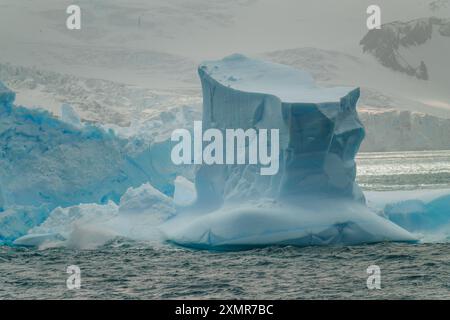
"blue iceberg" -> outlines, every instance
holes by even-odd
[[[203,90],[203,129],[214,128],[224,131],[226,129],[278,129],[280,137],[280,169],[277,175],[270,177],[244,173],[257,169],[251,166],[202,166],[197,176],[196,184],[200,201],[209,201],[216,198],[219,206],[224,199],[238,196],[245,199],[263,196],[286,197],[304,197],[321,194],[363,201],[363,194],[355,181],[356,173],[355,156],[364,137],[364,129],[359,119],[355,108],[359,95],[359,89],[343,87],[331,88],[318,88],[308,73],[285,66],[251,59],[236,54],[219,61],[206,62],[198,68]],[[235,194],[236,186],[245,185],[244,189]]]
[[[339,87],[333,88],[319,88],[308,73],[285,66],[248,58],[242,55],[236,54],[219,61],[211,61],[201,64],[198,70],[203,89],[203,129],[215,128],[223,132],[227,129],[278,129],[280,138],[279,171],[273,175],[259,175],[261,165],[201,165],[197,173],[195,184],[197,195],[195,204],[186,208],[162,226],[168,240],[186,246],[211,249],[222,249],[279,244],[302,245],[350,244],[386,241],[415,241],[415,237],[407,231],[375,213],[365,205],[365,197],[355,181],[356,173],[355,156],[364,137],[364,130],[356,111],[356,104],[360,93],[358,88]]]

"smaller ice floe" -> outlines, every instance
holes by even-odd
[[[93,249],[117,237],[125,237],[136,240],[144,240],[148,241],[159,240],[161,237],[157,227],[175,214],[175,209],[172,199],[166,196],[149,184],[144,184],[137,188],[129,188],[122,197],[119,206],[111,201],[104,205],[96,204],[83,204],[66,208],[57,208],[53,210],[46,221],[39,226],[30,230],[28,234],[17,239],[13,244],[25,246],[47,247],[52,246],[64,246],[82,249]]]
[[[115,232],[109,231],[103,231],[103,225],[118,214],[118,207],[114,202],[110,201],[106,205],[92,204],[82,204],[65,208],[58,207],[52,211],[47,219],[40,225],[30,230],[27,235],[21,237],[14,241],[14,245],[29,246],[50,246],[51,242],[54,245],[63,244],[75,247],[90,248],[107,241],[116,236]],[[92,226],[95,226],[97,235],[92,236]],[[82,236],[84,229],[89,229],[91,232],[88,231]]]
[[[406,191],[382,192],[371,192],[367,193],[367,197],[369,205],[373,206],[383,215],[391,221],[411,232],[428,233],[436,233],[437,231],[446,229],[450,230],[450,190],[428,190]]]
[[[28,247],[34,246],[38,247],[39,246],[44,246],[42,245],[47,244],[50,246],[54,244],[63,243],[66,239],[61,236],[60,234],[56,233],[45,233],[43,234],[32,234],[26,235],[15,240],[13,244],[20,246],[30,246]]]

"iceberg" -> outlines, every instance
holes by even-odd
[[[251,59],[237,53],[220,61],[204,62],[198,70],[202,84],[203,94],[203,129],[215,128],[223,131],[227,129],[278,129],[280,137],[280,169],[278,174],[268,178],[254,174],[255,166],[202,166],[197,175],[196,184],[199,201],[216,201],[215,206],[220,206],[224,200],[238,197],[242,198],[266,196],[283,197],[304,197],[313,194],[325,194],[363,201],[363,194],[355,182],[356,168],[354,159],[364,135],[364,129],[359,119],[355,108],[359,95],[359,89],[346,87],[328,88],[318,88],[308,73],[285,66]]]
[[[0,83],[0,105],[4,106],[5,109],[10,109],[15,99],[15,93],[10,90],[1,82]]]
[[[208,249],[231,249],[243,247],[280,244],[299,245],[354,244],[387,241],[417,241],[412,234],[366,207],[364,194],[355,182],[356,172],[355,156],[364,137],[364,128],[358,117],[356,105],[360,93],[359,88],[340,87],[330,88],[319,88],[308,73],[285,66],[252,59],[239,54],[235,54],[218,61],[209,61],[200,65],[198,71],[203,89],[203,130],[213,128],[224,132],[228,129],[278,129],[280,138],[279,171],[274,176],[259,175],[261,164],[229,165],[200,165],[195,179],[196,199],[194,204],[183,209],[174,218],[167,221],[161,228],[169,241],[185,246]]]

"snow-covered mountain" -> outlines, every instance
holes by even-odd
[[[42,0],[38,4],[20,1],[0,0],[0,79],[17,93],[17,103],[27,106],[40,106],[59,116],[61,103],[69,103],[84,120],[125,127],[133,124],[142,129],[149,126],[150,120],[170,115],[183,106],[197,117],[200,113],[201,97],[196,68],[200,61],[210,58],[220,58],[235,51],[308,70],[320,85],[329,86],[341,85],[361,87],[361,97],[358,108],[366,122],[369,133],[375,135],[372,143],[363,145],[363,150],[428,149],[445,147],[448,139],[441,131],[423,131],[437,123],[445,125],[450,116],[450,99],[448,61],[450,40],[446,26],[450,17],[450,7],[447,0],[428,1],[416,0],[378,1],[382,11],[383,28],[378,32],[368,32],[366,25],[366,8],[372,1],[345,0],[337,7],[334,0],[312,1],[285,0],[276,2],[257,0],[210,1],[198,0],[134,0],[125,2],[117,0],[77,1],[82,10],[82,29],[73,31],[65,29],[66,9],[72,1]],[[393,59],[408,70],[415,70],[412,76],[385,66],[379,61],[389,61],[378,48],[393,35],[396,40],[386,51],[395,50]],[[393,130],[388,148],[380,145],[388,122],[395,126],[403,126]],[[405,125],[405,113],[408,119],[418,119],[430,125],[416,126],[417,120]],[[405,139],[405,130],[412,130],[406,136],[414,137],[414,129],[419,130],[417,135],[427,139]],[[426,74],[429,80],[419,79]],[[421,60],[424,66],[420,72]]]
[[[399,71],[422,80],[428,80],[431,78],[436,78],[441,81],[446,79],[449,75],[445,68],[441,68],[448,62],[448,52],[450,52],[450,19],[442,19],[431,17],[429,18],[423,18],[405,22],[398,21],[384,24],[381,29],[374,29],[369,31],[360,43],[363,47],[363,51],[372,54],[382,65],[395,71]],[[428,65],[433,66],[430,71]],[[433,46],[439,47],[439,49],[433,48]],[[431,43],[427,46],[427,42]],[[423,46],[423,48],[415,48]]]

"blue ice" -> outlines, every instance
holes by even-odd
[[[129,187],[136,187],[149,182],[157,189],[168,195],[172,195],[174,190],[173,182],[177,175],[177,168],[170,163],[170,141],[157,143],[143,149],[130,148],[130,141],[117,137],[113,130],[106,131],[94,125],[81,123],[73,108],[67,105],[62,105],[62,121],[56,118],[46,111],[14,105],[15,94],[0,82],[0,242],[9,242],[24,234],[31,228],[43,222],[55,207],[67,207],[84,203],[106,204],[110,201],[117,203]]]
[[[306,245],[351,244],[385,241],[399,241],[414,242],[416,238],[412,234],[366,207],[364,194],[355,181],[356,173],[355,157],[365,134],[364,128],[358,117],[356,105],[360,93],[358,88],[345,87],[323,88],[316,85],[308,73],[285,66],[248,58],[238,53],[218,61],[209,61],[200,65],[198,71],[203,89],[203,129],[215,128],[223,131],[227,129],[280,129],[280,171],[274,176],[261,176],[258,165],[202,165],[198,170],[195,182],[197,201],[162,226],[168,240],[182,245],[199,248],[224,249],[275,244]]]

